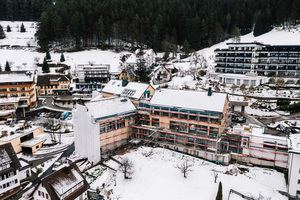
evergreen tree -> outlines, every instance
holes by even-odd
[[[232,38],[233,42],[238,43],[240,43],[240,37],[241,33],[240,35],[240,30],[236,25],[235,28],[234,27],[231,37],[232,35]]]
[[[183,44],[182,45],[182,49],[185,55],[188,55],[190,52],[190,46],[187,40],[184,40]]]
[[[20,29],[21,34],[22,33],[27,31],[26,30],[24,24],[22,22]]]
[[[0,39],[4,39],[5,38],[5,34],[3,30],[3,28],[0,24]]]
[[[11,32],[11,28],[8,24],[7,27],[7,32]]]
[[[64,62],[65,60],[64,54],[62,53],[61,52],[60,62]]]
[[[42,72],[45,73],[49,73],[50,72],[48,63],[47,62],[46,58],[45,57],[43,63],[42,68]]]
[[[216,200],[222,200],[223,199],[222,192],[222,182],[219,182],[218,191],[217,193]]]
[[[49,52],[49,51],[46,51],[46,57],[44,57],[48,60],[52,59],[51,58],[51,56]]]
[[[6,61],[5,70],[6,71],[11,71],[10,65],[9,65],[8,61]]]

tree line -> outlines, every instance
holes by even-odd
[[[55,3],[50,3],[45,0],[34,0],[44,3],[40,8],[43,11],[38,20],[38,29],[36,35],[42,52],[52,47],[64,47],[68,48],[73,47],[77,49],[94,46],[105,48],[109,48],[114,47],[117,51],[127,46],[134,48],[142,45],[153,48],[156,51],[172,52],[177,50],[178,45],[183,46],[186,53],[192,49],[199,49],[213,45],[237,34],[246,34],[254,30],[254,35],[259,35],[268,31],[275,25],[279,25],[290,26],[299,23],[300,15],[300,0],[294,0],[185,0],[79,0],[56,0]],[[5,2],[12,2],[15,0],[0,0]]]

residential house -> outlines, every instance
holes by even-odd
[[[210,160],[219,161],[225,163],[229,163],[230,159],[229,153],[217,155],[218,149],[218,145],[220,145],[220,136],[230,124],[230,108],[227,94],[219,93],[214,93],[210,90],[207,92],[203,92],[180,90],[158,89],[154,94],[150,102],[146,101],[140,101],[138,108],[137,125],[131,125],[132,133],[138,138],[157,145],[190,154]]]
[[[89,187],[89,185],[76,165],[76,163],[71,163],[70,165],[63,168],[43,178],[33,194],[33,199],[36,200],[87,200],[87,190]]]
[[[81,153],[83,156],[87,157],[90,162],[96,163],[101,160],[100,155],[105,156],[110,155],[118,148],[128,143],[129,135],[129,125],[134,123],[135,121],[136,108],[127,97],[113,97],[109,98],[105,98],[86,103],[83,105],[76,104],[76,109],[72,110],[74,122],[75,142],[75,147],[76,151]]]
[[[273,45],[265,44],[257,42],[251,43],[227,43],[228,48],[224,49],[215,49],[216,65],[216,72],[226,73],[245,74],[249,72],[254,72],[261,76],[262,75],[269,76],[299,76],[300,65],[298,66],[300,59],[299,55],[300,45]]]
[[[151,77],[154,84],[162,84],[166,82],[171,81],[172,77],[171,71],[170,71],[163,65],[156,67],[150,75],[150,77]]]
[[[24,114],[26,109],[28,109],[36,105],[37,100],[36,99],[35,86],[35,82],[34,73],[30,71],[7,71],[3,72],[0,72],[0,116],[7,117],[13,112],[14,112],[18,109],[22,109]]]
[[[125,79],[130,82],[134,82],[136,79],[136,75],[132,69],[123,69],[121,73],[119,75],[119,80],[123,80]]]
[[[141,53],[140,54],[140,49],[137,49],[135,52],[135,54],[132,54],[125,62],[125,66],[126,68],[130,68],[137,69],[137,68],[138,63],[142,63],[146,66],[144,67],[149,67],[155,64],[155,52],[151,49],[143,49]]]
[[[109,82],[107,84],[102,90],[102,94],[104,98],[111,97],[115,97],[124,96],[129,98],[134,104],[138,104],[139,100],[144,99],[150,99],[153,95],[155,91],[154,87],[152,85],[143,83],[133,82],[129,82],[125,79],[123,80],[112,80]]]
[[[49,74],[45,75],[38,75],[37,80],[37,95],[40,96],[49,95],[64,94],[68,94],[71,81],[71,79],[67,75],[55,74]]]
[[[21,166],[21,165],[13,148],[11,144],[7,143],[5,144],[0,145],[0,200],[4,200],[11,196],[15,194],[21,189],[20,185],[19,170]]]

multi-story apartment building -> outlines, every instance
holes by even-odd
[[[251,71],[257,73],[258,75],[271,76],[299,76],[300,72],[300,46],[276,45],[271,45],[255,42],[253,43],[227,43],[228,47],[227,49],[215,49],[216,65],[216,72],[226,73],[230,73],[245,74]]]
[[[87,200],[87,190],[89,187],[89,185],[85,179],[75,163],[71,163],[70,165],[63,168],[49,175],[42,179],[40,183],[33,193],[33,199],[36,200],[50,200],[48,199],[55,200]]]
[[[63,94],[67,94],[69,91],[71,79],[67,75],[53,74],[49,74],[45,75],[38,75],[37,80],[37,95],[40,96],[46,95]]]
[[[100,155],[104,156],[109,155],[118,148],[128,143],[129,135],[129,125],[135,122],[136,109],[132,102],[126,97],[113,97],[109,98],[105,98],[89,102],[84,105],[77,104],[76,107],[72,112],[74,121],[75,141],[75,147],[76,151],[81,153],[84,156],[88,158],[90,162],[96,163],[100,161]]]
[[[36,104],[35,81],[33,72],[27,71],[6,71],[4,72],[0,72],[0,91],[1,105],[0,110],[3,111],[12,110],[16,109],[17,104],[17,108],[25,110],[30,108]]]
[[[79,80],[80,83],[87,83],[94,82],[107,83],[110,79],[110,65],[106,64],[93,64],[89,65],[79,64],[78,66],[77,64],[76,70]]]
[[[21,166],[21,165],[13,148],[11,144],[7,142],[7,144],[0,145],[0,200],[4,200],[16,193],[20,190],[20,185],[19,170]]]
[[[208,92],[202,92],[179,90],[158,89],[154,94],[150,102],[145,101],[138,104],[138,113],[137,122],[135,125],[131,125],[133,135],[136,137],[158,145],[194,155],[200,157],[210,160],[218,161],[226,163],[230,161],[230,154],[220,154],[219,148],[221,135],[230,124],[230,108],[227,94],[213,93],[209,90]]]

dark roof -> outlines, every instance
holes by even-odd
[[[133,77],[137,75],[132,71],[134,70],[129,69],[125,69],[127,73],[128,73],[130,77]]]
[[[70,79],[67,75],[53,74],[52,75],[50,74],[46,75],[39,75],[37,78],[37,85],[42,86],[47,85],[45,86],[50,85],[50,79],[59,79],[59,81],[69,81]]]
[[[76,170],[78,173],[83,179],[83,185],[70,195],[63,199],[68,200],[72,200],[74,199],[86,191],[89,187],[89,185],[78,168],[76,164],[77,163],[72,162],[68,167],[65,167],[49,175],[41,180],[41,182],[46,189],[50,196],[52,200],[58,200],[60,199],[55,190],[53,186],[55,184],[60,182],[65,179],[67,179],[69,183],[72,181],[76,181],[76,177],[72,172],[72,170]]]
[[[3,162],[8,159],[4,159],[4,156],[5,158],[7,154],[9,157],[10,162],[11,160],[10,168],[8,168],[4,170],[0,171],[0,175],[2,175],[8,173],[8,172],[16,170],[20,168],[21,166],[21,165],[15,152],[10,142],[2,145],[0,145],[0,165],[5,163]]]

